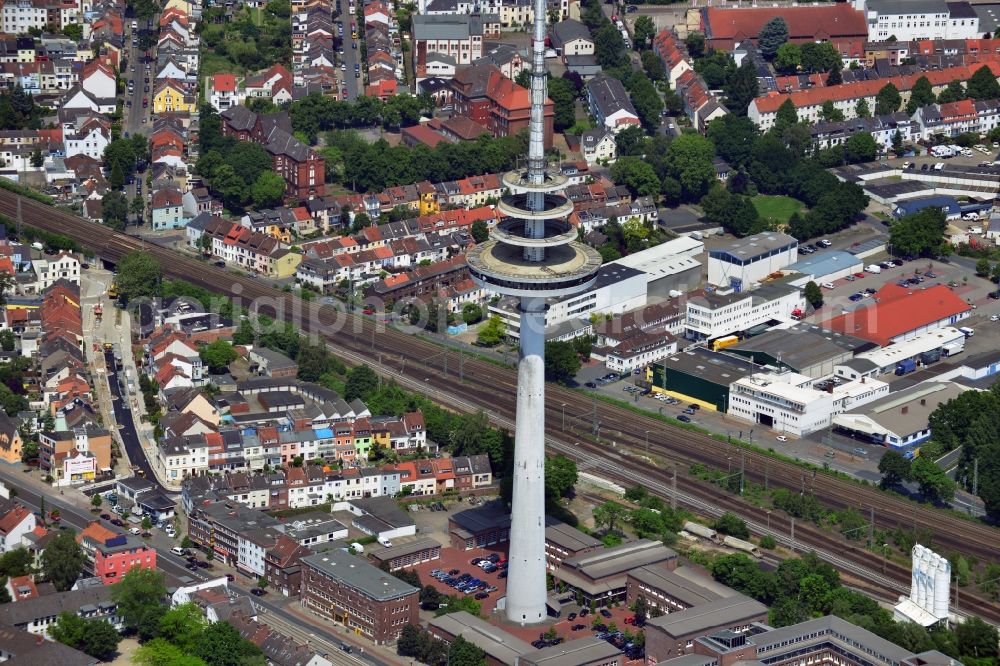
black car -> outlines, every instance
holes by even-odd
[[[613,616],[612,615],[607,609],[601,609],[600,612],[601,615],[606,618],[609,619]]]
[[[110,514],[106,513],[102,513],[101,515],[100,513],[100,518],[106,520],[110,521],[112,519]]]
[[[197,562],[198,558],[193,555],[191,555],[186,558],[187,562],[192,563]]]
[[[681,421],[682,422],[687,423],[691,422],[691,418],[684,414],[680,414],[682,415],[678,415],[677,420]]]
[[[187,569],[193,571],[197,570],[198,568],[197,564],[193,563],[189,563],[184,567]]]
[[[266,590],[265,590],[261,588],[254,588],[250,590],[251,594],[258,597],[264,596],[266,594]]]
[[[585,629],[585,625],[583,624],[576,624],[571,627],[572,632],[573,631],[579,631]]]
[[[498,578],[503,579],[507,577],[507,569],[503,570],[498,574]]]
[[[534,648],[539,649],[543,649],[546,645],[546,641],[542,640],[537,640],[531,643],[531,644]]]
[[[693,403],[689,404],[688,408],[694,410],[698,410],[700,409],[700,405],[696,403]]]
[[[590,612],[588,608],[583,608],[579,613],[579,617],[584,618],[582,617],[586,617],[589,613]]]
[[[989,298],[997,300],[1000,299],[1000,291],[993,291],[988,294]]]
[[[489,597],[489,593],[485,592],[481,592],[476,594],[474,598],[477,600],[481,600],[486,599]]]
[[[121,520],[117,518],[115,518],[110,521],[112,525],[114,525],[118,527],[124,527],[125,523]]]
[[[567,616],[567,620],[572,621],[576,619],[577,618],[577,614],[575,613],[571,613]]]
[[[448,571],[448,574],[453,576],[457,575],[461,572],[460,571],[459,569],[453,569]]]
[[[488,560],[494,564],[498,563],[500,559],[500,555],[495,553],[494,553],[489,556]]]
[[[211,564],[209,562],[205,561],[199,561],[198,563],[197,561],[197,566],[202,569],[205,569],[210,568]]]
[[[593,381],[589,381],[584,384],[588,388],[595,389],[597,388],[597,384]]]
[[[226,576],[227,580],[230,582],[234,582],[235,580],[235,576],[232,574],[227,573]]]
[[[929,170],[929,164],[927,163],[925,163],[921,165],[921,171],[925,171]]]

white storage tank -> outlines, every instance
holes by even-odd
[[[934,578],[934,592],[933,609],[932,614],[939,619],[947,619],[949,615],[950,587],[950,562],[943,557],[939,557],[938,566]]]

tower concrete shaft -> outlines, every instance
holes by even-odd
[[[513,490],[506,611],[508,620],[524,624],[542,622],[546,617],[546,601],[545,522],[544,518],[545,484],[544,426],[545,416],[544,337],[545,299],[526,299],[520,302],[520,354],[518,368],[517,413],[515,439]]]
[[[546,620],[545,497],[544,456],[545,435],[544,334],[547,299],[577,294],[594,284],[602,259],[594,249],[576,241],[576,229],[566,220],[574,208],[563,192],[569,179],[559,171],[546,167],[544,106],[548,91],[545,64],[546,0],[534,0],[534,27],[532,38],[528,159],[525,168],[505,174],[502,179],[505,190],[497,207],[503,218],[491,231],[491,238],[467,251],[466,259],[473,279],[485,289],[520,299],[520,340],[509,562],[505,611],[508,621],[529,625]]]

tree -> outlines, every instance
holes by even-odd
[[[485,220],[478,219],[473,222],[471,229],[471,234],[476,243],[482,243],[489,239],[489,230]]]
[[[890,488],[910,478],[910,462],[901,452],[889,449],[878,462],[878,470],[882,475],[882,480],[879,484],[884,488]]]
[[[466,640],[460,634],[451,643],[448,652],[448,662],[449,666],[485,666],[486,662],[486,656],[484,651],[474,644]]]
[[[545,459],[545,478],[546,494],[549,499],[556,500],[570,495],[577,481],[578,475],[576,462],[562,454]]]
[[[641,157],[645,151],[647,141],[645,133],[640,126],[630,125],[615,134],[616,151],[619,158],[627,156],[636,156]]]
[[[831,100],[826,100],[821,107],[821,115],[824,121],[829,122],[839,122],[844,120],[844,116],[843,112],[836,108],[834,104]]]
[[[843,83],[842,72],[841,68],[835,68],[831,69],[826,81],[826,85],[829,86],[839,85]]]
[[[867,132],[858,132],[853,135],[845,142],[844,149],[844,157],[848,163],[855,163],[873,161],[876,157],[878,153],[878,145],[872,135]]]
[[[732,536],[736,538],[743,539],[749,538],[750,533],[745,522],[740,518],[734,514],[727,512],[714,522],[714,527],[718,532]]]
[[[347,373],[344,392],[344,399],[348,401],[352,401],[356,399],[366,400],[379,389],[379,376],[368,365],[360,365],[352,368]]]
[[[44,158],[40,149],[41,148],[36,148],[31,155],[30,162],[33,168],[41,168],[44,164]]]
[[[33,556],[28,550],[22,547],[17,547],[0,556],[0,572],[3,576],[12,577],[24,576],[31,572],[33,563]]]
[[[623,38],[616,26],[608,21],[594,32],[594,41],[595,55],[602,68],[606,70],[628,66],[629,58],[625,49]]]
[[[980,258],[975,265],[975,272],[978,277],[986,277],[990,275],[991,269],[991,261],[987,258]]]
[[[226,622],[216,622],[207,626],[201,634],[192,652],[211,666],[241,666],[244,660],[261,654],[259,649],[252,643],[244,639],[232,625]]]
[[[593,514],[595,525],[600,526],[604,526],[608,532],[614,532],[617,525],[621,523],[628,514],[628,510],[624,506],[613,501],[608,501],[594,509]]]
[[[902,100],[901,96],[896,86],[892,83],[888,83],[880,89],[876,96],[875,115],[883,115],[896,112],[900,107]]]
[[[125,255],[118,263],[115,283],[120,299],[127,302],[137,298],[154,296],[158,293],[162,275],[162,270],[157,260],[151,255],[144,252],[134,251]]]
[[[768,60],[773,59],[781,45],[787,42],[789,36],[787,23],[782,17],[776,16],[769,21],[762,27],[758,36],[758,42],[761,53]]]
[[[101,494],[95,493],[90,502],[93,508],[98,509],[102,506],[103,500]]]
[[[145,209],[144,202],[141,196],[136,196],[131,200],[130,211],[135,217],[135,221],[137,225],[141,225],[143,222],[144,213]]]
[[[749,197],[733,194],[721,185],[716,184],[699,203],[705,214],[705,218],[714,224],[718,224],[724,227],[735,235],[743,236],[762,231],[762,224],[758,213]]]
[[[201,349],[199,353],[201,360],[208,365],[211,371],[216,373],[224,371],[228,368],[229,364],[236,360],[239,356],[231,343],[221,338],[212,342]]]
[[[843,66],[840,54],[830,42],[808,42],[801,45],[801,53],[802,69],[809,72],[839,72]]]
[[[1000,86],[991,70],[988,66],[984,65],[976,70],[966,85],[966,93],[969,98],[980,100],[990,100],[1000,98]]]
[[[926,457],[922,456],[915,459],[910,465],[910,478],[918,484],[922,496],[930,502],[946,502],[953,498],[955,490],[955,482],[937,465]]]
[[[482,325],[477,333],[477,344],[484,346],[491,347],[500,343],[503,338],[506,328],[501,318],[497,315],[492,315],[483,326]]]
[[[663,103],[661,96],[645,73],[637,71],[626,79],[625,84],[643,127],[648,131],[652,131],[660,126]]]
[[[947,86],[939,95],[937,99],[938,103],[950,103],[962,100],[967,97],[966,91],[961,81],[957,80],[952,80]]]
[[[936,96],[933,91],[932,85],[926,76],[920,76],[911,89],[911,94],[906,106],[906,111],[908,115],[913,115],[917,109],[932,104],[936,103]]]
[[[545,374],[547,379],[564,383],[572,379],[580,369],[581,363],[578,355],[570,342],[562,341],[550,341],[545,343]]]
[[[986,623],[978,617],[971,616],[955,627],[955,636],[960,654],[964,661],[968,662],[967,657],[973,657],[979,660],[995,659],[998,654],[998,629]]]
[[[685,39],[685,45],[691,58],[695,60],[700,59],[705,53],[705,35],[700,32],[690,32]]]
[[[774,62],[775,68],[782,72],[788,73],[795,72],[801,65],[802,52],[800,47],[794,43],[784,43],[778,48]]]
[[[184,651],[162,638],[156,638],[143,644],[134,654],[134,661],[141,666],[206,666],[204,661],[193,655]]]
[[[424,610],[436,610],[440,604],[441,594],[435,586],[431,585],[427,585],[420,589],[419,598],[421,606]]]
[[[641,63],[644,71],[651,81],[656,82],[666,80],[666,70],[663,61],[651,50],[644,50],[641,55]]]
[[[890,228],[890,240],[896,253],[905,256],[937,256],[940,251],[943,241],[943,235],[947,225],[944,213],[938,208],[930,207],[895,221]]]
[[[121,138],[111,141],[105,148],[103,155],[103,165],[109,174],[114,174],[117,169],[118,175],[112,177],[112,187],[115,187],[115,180],[120,178],[122,183],[134,175],[137,163],[137,156],[135,150],[135,145],[130,139]],[[121,189],[120,185],[115,189]]]
[[[639,594],[633,606],[634,620],[634,624],[636,627],[640,627],[644,626],[649,613],[648,603],[643,594]]]
[[[798,116],[796,108],[790,98],[782,102],[776,113],[776,127],[783,128],[798,123]]]
[[[571,82],[563,78],[549,78],[548,83],[548,96],[553,101],[554,118],[553,123],[556,131],[562,131],[576,123],[576,108],[575,103],[576,91]]]
[[[283,199],[285,191],[285,181],[280,175],[273,171],[269,170],[265,170],[259,174],[253,183],[250,188],[250,195],[254,204],[258,209],[271,207],[280,205]]]
[[[112,229],[120,231],[124,229],[127,221],[128,207],[127,199],[124,193],[114,189],[110,189],[103,196],[101,200],[101,214],[103,223]]]
[[[757,71],[747,57],[742,64],[724,87],[726,98],[726,106],[734,113],[742,116],[746,115],[750,104],[759,94],[759,84],[757,78]]]
[[[479,322],[483,317],[483,311],[481,307],[474,303],[466,303],[462,308],[462,319],[465,323],[470,325]]]
[[[110,660],[114,655],[121,638],[119,633],[109,622],[102,620],[87,620],[74,613],[66,611],[60,614],[56,622],[50,629],[52,637],[57,641],[73,648],[78,649],[95,658],[105,661]]]
[[[633,42],[636,50],[647,49],[656,33],[656,27],[651,17],[644,15],[637,17],[633,25]]]
[[[805,285],[803,294],[806,301],[816,309],[822,307],[824,299],[821,288],[813,281],[810,281]]]
[[[41,564],[42,571],[46,579],[51,582],[58,591],[65,591],[70,589],[79,577],[84,565],[84,555],[71,530],[60,530],[55,535],[42,553]]]
[[[112,589],[112,598],[118,606],[118,613],[122,618],[125,629],[130,632],[138,632],[142,622],[154,613],[156,618],[156,630],[163,615],[162,609],[166,592],[163,573],[155,570],[133,568],[126,573]]]
[[[688,201],[696,201],[706,194],[711,186],[715,182],[714,147],[709,139],[697,134],[685,134],[673,140],[667,149],[666,162],[667,174],[680,182],[682,191],[682,197]]]
[[[868,103],[866,99],[862,98],[858,102],[855,108],[855,114],[860,118],[866,118],[871,116],[871,112]]]
[[[636,196],[655,196],[660,187],[660,182],[652,166],[644,160],[638,157],[621,157],[611,166],[609,172],[611,179],[617,183],[625,185]]]
[[[150,530],[153,526],[152,519],[148,516],[144,516],[140,524],[141,528],[144,530]]]

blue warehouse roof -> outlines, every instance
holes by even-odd
[[[960,215],[961,209],[956,199],[952,197],[944,195],[936,195],[897,202],[893,212],[896,217],[902,217],[916,213],[928,207],[937,207],[942,209],[948,215]]]
[[[789,266],[784,270],[790,270],[812,276],[817,279],[843,270],[849,267],[854,268],[862,265],[862,260],[846,251],[829,251],[810,255]]]

